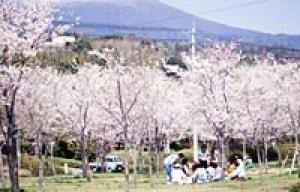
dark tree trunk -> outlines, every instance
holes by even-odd
[[[9,73],[3,72],[4,75],[8,76],[11,82],[10,81],[12,87],[7,87],[5,88],[8,93],[7,94],[1,96],[4,96],[9,104],[5,104],[5,120],[7,124],[7,132],[5,140],[8,152],[7,157],[8,155],[9,180],[10,178],[11,188],[13,192],[19,192],[20,190],[19,184],[18,155],[17,147],[18,143],[18,130],[15,121],[15,105],[16,95],[18,90],[18,86],[22,78],[23,73],[20,69],[20,74],[16,83],[12,81],[10,76]],[[5,58],[2,63],[6,64]]]
[[[18,166],[18,162],[17,147],[17,138],[13,136],[13,134],[11,130],[9,130],[8,133],[8,139],[7,143],[8,149],[8,159],[9,175],[11,186],[13,192],[18,192],[20,191],[19,182]]]
[[[14,119],[13,108],[12,108],[7,105],[6,108],[6,113],[8,122],[7,137],[6,142],[8,149],[8,160],[9,174],[9,178],[11,183],[11,187],[13,192],[18,192],[20,191],[19,182],[18,163],[18,158],[17,147],[18,141],[17,143],[18,136],[17,138],[18,131],[15,125]]]
[[[247,140],[245,136],[243,139],[243,158],[245,161],[247,154]]]
[[[0,177],[2,185],[3,190],[4,189],[6,188],[4,174],[4,170],[3,166],[4,168],[3,159],[2,149],[3,147],[1,143],[0,145]]]
[[[294,152],[291,166],[290,171],[290,176],[295,168],[295,164],[297,159],[298,153],[299,144],[297,132],[295,134],[295,148]]]

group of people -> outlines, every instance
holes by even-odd
[[[199,161],[193,163],[189,162],[187,158],[182,153],[169,155],[164,159],[164,165],[167,177],[167,184],[190,184],[195,183],[200,184],[219,181],[224,179],[231,180],[235,180],[244,181],[246,178],[246,174],[245,167],[243,161],[239,156],[235,156],[233,161],[229,162],[225,171],[219,165],[218,167],[218,162],[216,158],[211,157],[209,153],[202,148],[199,152]]]

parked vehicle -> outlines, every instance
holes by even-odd
[[[105,159],[104,165],[102,166],[100,162],[93,162],[89,163],[90,169],[94,171],[95,172],[122,172],[124,169],[124,165],[122,160],[117,156],[109,155],[110,156],[106,156]]]
[[[107,172],[122,172],[124,169],[124,164],[123,162],[119,157],[115,156],[107,156],[105,159],[105,168]]]

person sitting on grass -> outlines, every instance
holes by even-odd
[[[164,162],[164,166],[167,177],[167,183],[170,184],[172,183],[172,173],[173,165],[177,162],[181,162],[184,157],[185,156],[181,153],[180,152],[177,156],[177,154],[169,155],[165,158]]]
[[[233,161],[229,161],[227,165],[227,166],[225,174],[227,176],[231,174],[235,171],[236,167]]]
[[[185,175],[190,176],[191,172],[190,174],[190,171],[188,163],[188,159],[187,158],[183,158],[182,161],[181,165],[182,163],[182,169]]]
[[[184,158],[182,160],[182,169],[185,175],[185,183],[189,184],[193,183],[191,170],[190,169],[188,159]]]
[[[228,175],[228,180],[230,180],[245,181],[246,179],[246,172],[244,164],[242,160],[240,159],[236,159],[234,163],[236,168],[232,173]]]
[[[172,175],[172,182],[173,184],[177,184],[182,185],[188,183],[186,182],[187,180],[187,176],[184,172],[183,170],[183,166],[181,164],[177,163],[175,164],[174,164],[171,175]]]
[[[214,182],[222,180],[222,175],[223,175],[222,171],[222,167],[221,169],[216,162],[211,162],[209,167],[207,169],[208,174],[208,178],[210,182]]]
[[[195,183],[200,184],[207,183],[208,181],[208,180],[207,163],[205,161],[201,161],[200,163],[194,166],[194,171],[193,176],[192,176]]]

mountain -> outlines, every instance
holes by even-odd
[[[74,27],[74,31],[94,36],[120,34],[134,34],[147,38],[180,41],[187,41],[191,38],[188,32],[191,29],[194,16],[183,11],[167,5],[157,0],[65,0],[59,5],[60,15],[63,18],[63,22],[72,23],[80,22]],[[275,35],[237,28],[199,18],[196,19],[198,30],[198,38],[202,41],[218,40],[227,41],[236,41],[257,44],[261,45],[286,47],[296,49],[300,49],[300,36],[284,35],[285,34]]]

